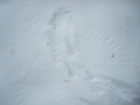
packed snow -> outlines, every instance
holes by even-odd
[[[0,105],[140,105],[140,0],[0,0]]]

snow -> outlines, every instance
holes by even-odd
[[[140,0],[123,0],[119,1],[111,0],[11,0],[1,0],[0,3],[0,105],[75,105],[140,105],[140,30]]]

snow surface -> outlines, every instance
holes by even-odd
[[[140,105],[140,0],[0,0],[0,105]]]

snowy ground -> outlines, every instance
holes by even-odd
[[[0,0],[0,105],[140,105],[140,0]]]

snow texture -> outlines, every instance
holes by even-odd
[[[115,0],[10,0],[1,0],[0,3],[0,74],[0,105],[140,105],[140,11],[140,0],[123,0],[119,1]]]

